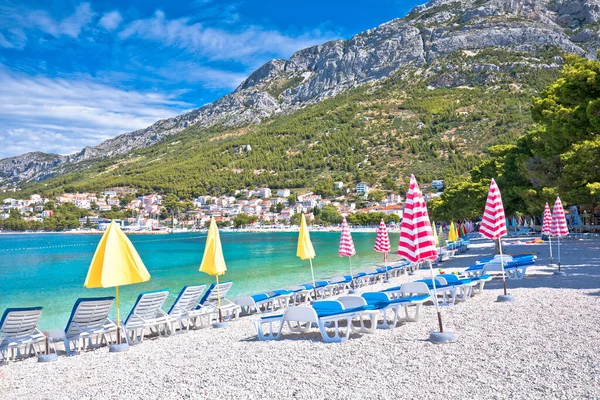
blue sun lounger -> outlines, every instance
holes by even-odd
[[[230,281],[219,283],[218,287],[215,283],[211,284],[200,301],[198,308],[206,307],[208,308],[212,307],[213,309],[217,310],[219,303],[219,297],[220,299],[220,309],[223,320],[230,320],[234,318],[238,318],[241,310],[240,306],[226,297],[233,284],[234,283]]]
[[[471,296],[472,292],[472,288],[479,283],[469,278],[460,278],[453,274],[440,274],[436,276],[436,280],[440,282],[443,285],[456,286],[459,292],[456,294],[456,298],[465,301]]]
[[[81,298],[76,301],[74,305],[62,338],[66,352],[68,356],[72,355],[71,344],[73,344],[75,352],[83,350],[86,346],[86,340],[91,347],[92,338],[96,338],[97,345],[101,345],[103,341],[107,345],[112,342],[112,334],[114,331],[116,337],[117,325],[107,317],[113,306],[114,297],[110,297],[88,298]]]
[[[276,304],[281,296],[281,294],[274,291],[269,291],[271,292],[266,292],[249,296],[239,297],[235,302],[242,308],[242,312],[249,314],[254,312],[258,313],[275,311]]]
[[[420,307],[424,303],[432,299],[429,290],[425,284],[411,282],[403,285],[404,287],[401,291],[402,296],[392,299],[386,293],[380,292],[366,292],[361,295],[366,302],[366,304],[374,307],[382,313],[382,322],[378,322],[376,327],[380,329],[391,329],[395,328],[400,320],[400,309],[404,309],[405,316],[403,321],[416,321],[419,319]],[[409,307],[416,308],[413,316],[409,315]],[[388,315],[388,312],[391,312],[391,319]]]
[[[433,301],[437,301],[439,305],[445,306],[450,305],[454,305],[456,300],[457,286],[445,284],[438,279],[436,279],[435,286],[436,292],[438,296],[441,296],[441,302],[439,298],[436,299],[433,290],[433,283],[432,279],[421,279],[414,282],[421,282],[426,284],[428,288]]]
[[[372,314],[376,312],[373,307],[367,306],[345,309],[343,305],[338,301],[326,300],[321,300],[316,302],[311,306],[297,306],[286,309],[283,314],[263,317],[255,321],[255,326],[259,340],[272,340],[281,338],[283,327],[287,326],[289,331],[293,333],[305,333],[309,331],[313,325],[317,326],[324,342],[342,342],[347,340],[352,330],[352,319],[363,313]]]
[[[199,285],[185,286],[181,291],[168,312],[168,314],[174,329],[176,329],[178,324],[180,330],[188,330],[192,327],[197,328],[205,328],[211,326],[213,319],[217,318],[218,314],[214,308],[210,307],[205,307],[199,306],[199,300],[207,285]]]

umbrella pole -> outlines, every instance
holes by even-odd
[[[219,321],[220,323],[223,322],[221,308],[221,304],[220,293],[219,284],[218,275],[216,275],[216,282],[217,294],[218,300],[217,298],[218,307]]]
[[[351,258],[352,257],[348,256],[349,261],[350,273],[353,290],[355,288],[354,285],[353,272],[352,267]],[[313,277],[313,283],[314,281],[314,275]]]
[[[313,268],[312,259],[313,258],[309,259],[311,271],[312,280],[313,284],[313,287],[315,298],[316,301],[317,299],[316,285],[315,281]]]
[[[389,280],[389,273],[388,256],[388,252],[384,252],[384,262],[386,265],[386,280]]]
[[[557,252],[558,258],[558,271],[560,272],[561,263],[560,256],[560,236],[558,236],[558,248]]]
[[[503,258],[502,247],[501,238],[498,238],[499,250],[499,251],[501,258],[501,264],[503,281],[504,291],[504,295],[506,296],[507,294],[506,279],[504,267],[504,262]]]
[[[437,314],[440,333],[443,333],[443,326],[442,321],[441,312],[439,308],[437,295],[436,282],[433,271],[433,267],[431,261],[428,261],[428,265],[430,270],[433,288],[434,299],[434,306],[435,304]]]
[[[120,287],[116,286],[116,305],[117,325],[117,344],[121,344],[120,325],[120,311],[119,292],[119,288]]]
[[[552,235],[548,234],[549,245],[550,257],[550,264],[553,264],[553,258],[552,249],[551,240],[551,236]]]

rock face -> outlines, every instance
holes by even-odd
[[[287,60],[271,60],[253,73],[233,92],[212,103],[177,117],[159,121],[147,128],[124,134],[69,156],[43,155],[36,153],[0,160],[0,182],[39,180],[61,171],[65,167],[82,161],[119,155],[155,144],[166,136],[177,133],[190,126],[207,127],[214,125],[233,126],[258,123],[265,119],[281,113],[288,113],[306,105],[320,101],[367,82],[382,79],[403,68],[427,66],[458,51],[478,51],[491,48],[534,54],[550,49],[595,58],[600,45],[597,22],[600,18],[600,0],[433,0],[426,4],[415,8],[404,18],[396,19],[346,40],[336,40],[298,51]],[[448,86],[463,84],[460,80],[439,77],[438,84]],[[499,66],[478,66],[472,68],[495,70]],[[533,69],[559,66],[530,65]]]

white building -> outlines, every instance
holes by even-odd
[[[334,190],[338,189],[342,189],[343,187],[343,182],[341,181],[337,181],[335,182],[334,182],[333,186]]]
[[[431,182],[431,186],[436,189],[439,190],[443,189],[444,185],[444,181],[442,180],[434,180]]]
[[[361,194],[367,195],[369,192],[370,188],[368,184],[363,182],[356,184],[356,193]]]
[[[291,193],[289,189],[279,189],[277,192],[277,196],[280,197],[288,197],[292,194]]]
[[[261,188],[259,191],[259,197],[264,198],[270,198],[271,196],[271,190],[268,188]]]

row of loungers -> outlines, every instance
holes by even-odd
[[[225,297],[232,286],[232,282],[225,282],[218,285],[213,284],[205,291],[207,285],[185,286],[166,313],[162,308],[169,294],[167,290],[141,293],[127,317],[121,324],[122,328],[121,332],[127,343],[141,342],[148,331],[163,336],[172,334],[179,330],[208,327],[220,317],[217,308],[217,292],[221,298],[221,311],[224,321],[239,317],[240,307]],[[108,318],[114,302],[114,297],[101,297],[99,298],[82,298],[77,300],[73,308],[65,329],[58,334],[54,333],[48,340],[48,346],[55,347],[55,342],[63,342],[65,352],[70,355],[87,347],[97,346],[117,342],[117,324]],[[47,340],[46,335],[37,328],[42,313],[43,307],[31,307],[27,308],[7,308],[0,320],[0,357],[4,362],[23,354],[37,355],[42,352],[41,347]]]
[[[485,258],[481,259],[464,271],[467,276],[478,276],[484,274],[501,274],[503,269],[504,269],[506,276],[509,280],[522,280],[526,273],[527,267],[534,264],[537,256],[530,254],[524,254],[512,256],[505,254],[501,256],[499,254],[492,258]]]
[[[410,322],[418,320],[421,305],[428,301],[436,302],[440,305],[452,305],[459,300],[465,301],[478,291],[482,291],[485,283],[493,278],[489,274],[471,278],[449,274],[435,276],[436,289],[434,293],[432,279],[425,279],[406,283],[377,292],[367,292],[360,295],[342,296],[334,300],[317,300],[311,305],[294,306],[286,309],[282,314],[265,316],[255,321],[255,326],[259,340],[272,340],[281,338],[285,326],[290,333],[305,333],[313,326],[318,328],[324,342],[341,342],[347,340],[351,332],[360,333],[372,333],[377,329],[394,329],[399,322]],[[400,317],[401,309],[404,309],[404,318]],[[411,316],[409,306],[415,309]]]
[[[329,280],[324,280],[316,281],[314,285],[312,283],[308,283],[292,287],[288,289],[281,289],[238,298],[236,302],[242,309],[245,314],[272,312],[278,309],[285,308],[296,305],[309,304],[314,301],[340,295],[348,291],[376,283],[385,279],[389,276],[397,276],[411,267],[409,262],[401,262],[391,266],[380,267],[376,269],[357,273],[353,275],[346,275],[333,278]]]

